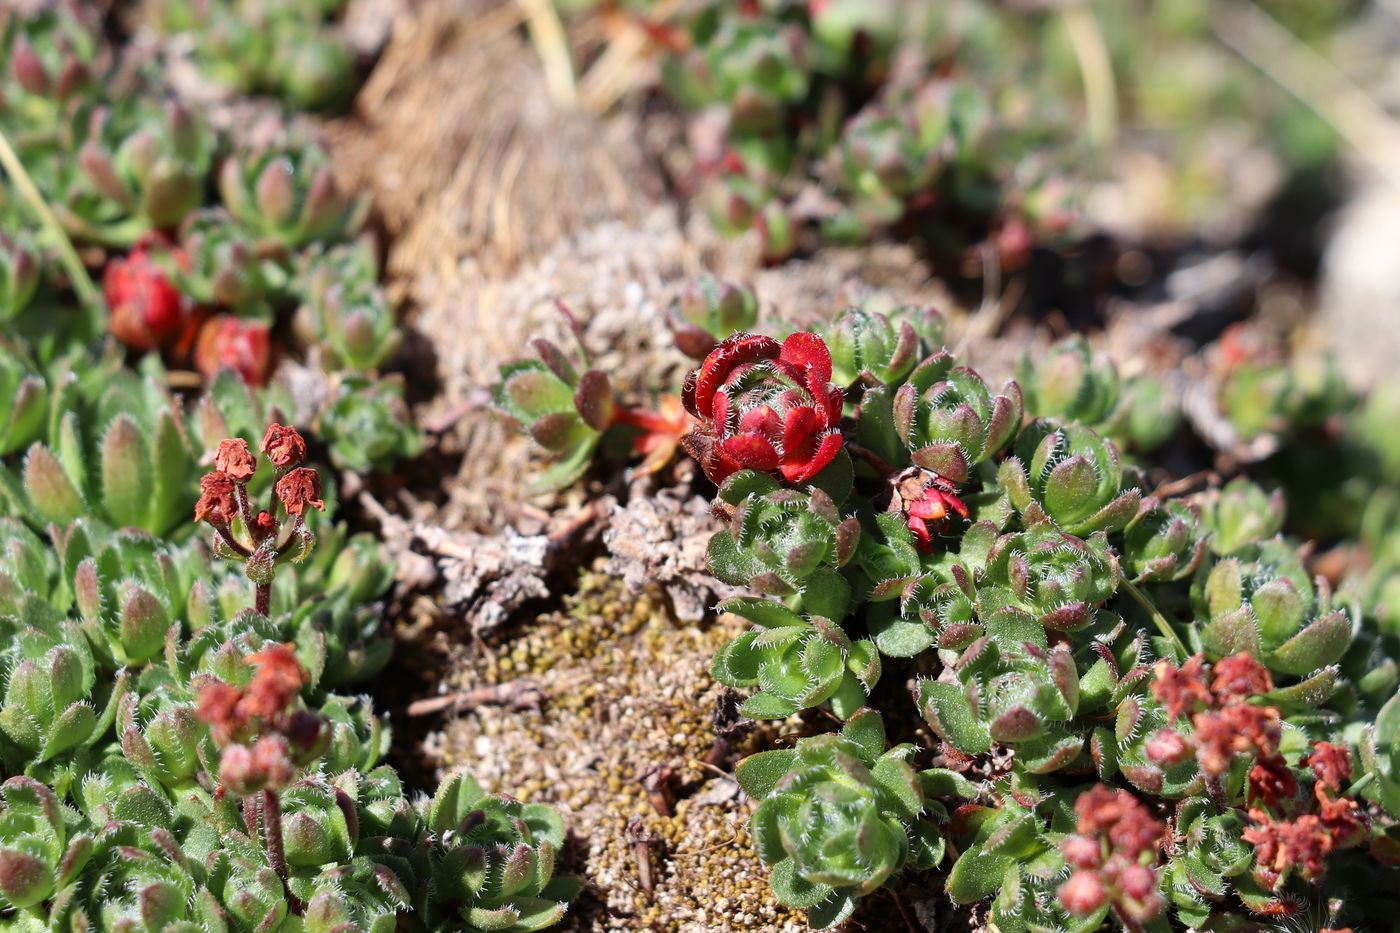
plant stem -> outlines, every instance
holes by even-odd
[[[257,540],[255,536],[255,527],[247,493],[246,486],[242,483],[235,483],[235,493],[241,516],[244,522],[246,532],[253,540]]]
[[[256,795],[242,798],[242,811],[246,827],[250,838],[255,840],[259,837],[258,820],[258,804]]]
[[[100,334],[105,328],[105,305],[76,250],[16,154],[4,132],[0,130],[0,163],[22,197],[30,206],[46,233],[51,237],[82,305],[88,313],[90,328],[93,334]]]
[[[1119,922],[1127,933],[1145,933],[1145,926],[1122,911],[1115,905],[1112,909],[1112,914]]]
[[[268,789],[261,793],[264,842],[271,866],[285,884],[289,880],[281,825],[280,800],[276,791]],[[301,903],[288,888],[286,892],[289,908],[294,915],[301,915],[303,908]]]
[[[222,542],[231,550],[245,558],[249,557],[251,552],[233,537],[228,531],[227,527],[216,526],[215,531]]]
[[[260,614],[266,616],[270,616],[271,583],[266,584],[257,584],[255,592],[255,610]]]
[[[1134,600],[1146,611],[1163,635],[1175,644],[1185,658],[1189,653],[1185,645],[1172,628],[1169,622],[1139,588],[1131,581],[1125,578],[1121,582],[1123,587]]]

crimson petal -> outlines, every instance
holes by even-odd
[[[807,381],[808,385],[829,383],[832,372],[832,359],[828,348],[820,336],[814,333],[798,332],[787,337],[783,343],[779,357],[781,361],[808,371]]]
[[[713,431],[720,436],[726,433],[729,420],[730,407],[732,403],[727,393],[718,391],[712,398],[711,407],[711,417],[714,426]]]
[[[778,467],[781,459],[776,448],[765,438],[756,434],[741,434],[724,439],[721,443],[721,449],[725,455],[744,467],[757,470],[771,470]]]
[[[749,366],[761,360],[776,359],[781,351],[779,344],[767,336],[739,333],[727,338],[708,355],[697,372],[694,390],[686,392],[686,399],[691,405],[690,411],[693,415],[707,419],[712,417],[712,406],[715,392],[731,378],[737,368]]]
[[[775,439],[781,435],[783,425],[778,413],[770,406],[764,405],[749,410],[741,417],[739,425],[739,433],[751,433],[763,435]]]
[[[927,520],[941,520],[947,516],[947,508],[942,498],[935,495],[925,497],[912,503],[908,507],[908,515],[912,518]]]
[[[831,432],[823,437],[815,452],[803,463],[785,462],[782,469],[784,477],[790,482],[799,483],[808,481],[823,470],[835,457],[842,445],[842,435],[838,432]]]
[[[844,397],[843,392],[838,386],[828,385],[814,389],[814,399],[819,400],[824,409],[827,427],[836,427],[840,421]]]
[[[808,406],[791,408],[786,415],[782,433],[782,443],[785,462],[791,463],[807,460],[817,449],[817,433],[824,427],[816,410]]]
[[[932,551],[932,537],[927,525],[923,519],[915,516],[911,513],[906,522],[909,529],[915,539],[916,548],[923,552]]]

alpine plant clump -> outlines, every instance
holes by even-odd
[[[578,884],[553,874],[564,826],[552,809],[485,793],[465,774],[448,778],[433,798],[412,802],[385,757],[390,734],[368,697],[334,692],[368,682],[383,666],[390,648],[373,606],[392,578],[371,538],[349,536],[321,513],[334,507],[298,431],[276,423],[266,427],[256,451],[242,436],[216,442],[198,494],[181,485],[175,499],[212,533],[211,544],[112,525],[77,498],[77,514],[30,526],[28,511],[0,516],[0,630],[5,644],[0,683],[0,765],[9,777],[0,786],[0,920],[19,930],[538,930],[560,919]],[[210,405],[202,416],[212,424],[238,420]],[[108,468],[109,475],[142,468],[130,458]]]
[[[985,246],[1006,267],[1022,266],[1036,241],[1057,238],[1072,224],[1073,213],[1065,167],[1044,158],[1052,144],[1067,153],[1068,121],[1056,109],[1021,100],[1005,74],[974,73],[955,53],[968,27],[958,17],[899,3],[813,2],[790,0],[734,4],[707,0],[672,14],[636,12],[658,45],[663,89],[690,119],[689,149],[678,158],[685,181],[721,233],[755,233],[764,259],[778,262],[811,242],[861,243],[880,236],[921,239],[939,259],[977,263],[978,246]]]
[[[229,370],[251,386],[269,385],[281,358],[296,352],[355,385],[334,384],[296,412],[302,429],[322,424],[337,437],[338,461],[385,469],[398,457],[415,455],[421,438],[408,422],[400,388],[379,374],[401,342],[395,310],[383,291],[372,243],[350,241],[362,228],[370,203],[337,185],[332,157],[292,115],[271,114],[235,131],[212,125],[154,70],[122,67],[103,13],[90,5],[65,1],[21,5],[0,15],[0,125],[44,208],[29,195],[0,199],[6,234],[0,242],[0,318],[8,323],[4,351],[24,355],[43,368],[107,333],[134,355],[156,356],[171,369],[196,371],[208,381]],[[273,69],[281,77],[253,82],[246,90],[280,88],[299,106],[331,104],[352,87],[353,57],[340,33],[324,28],[333,11],[323,0],[146,4],[141,13],[161,35],[189,34],[198,64],[237,26],[246,31],[222,51],[229,69]],[[59,231],[46,229],[49,212],[77,253],[64,263],[52,241]],[[352,428],[365,433],[369,452],[347,458],[345,433]]]
[[[686,382],[682,399],[696,426],[681,442],[718,489],[713,513],[724,522],[707,551],[714,575],[749,592],[718,605],[752,624],[715,656],[713,676],[744,694],[742,715],[775,720],[817,708],[846,723],[839,732],[801,738],[791,750],[762,752],[738,764],[737,777],[755,805],[751,831],[780,902],[807,910],[814,927],[834,926],[853,914],[859,899],[904,872],[941,866],[954,902],[990,901],[991,917],[1001,931],[1208,928],[1300,915],[1363,923],[1383,887],[1319,888],[1319,878],[1376,878],[1396,861],[1397,686],[1393,634],[1377,628],[1371,605],[1308,573],[1309,549],[1282,533],[1283,501],[1242,479],[1192,495],[1152,493],[1116,442],[1135,388],[1075,339],[1020,365],[1017,379],[995,388],[941,346],[941,327],[906,309],[880,317],[857,307],[819,328],[778,339],[742,331],[720,337]],[[921,718],[935,741],[929,750],[901,744],[887,751],[878,701],[889,723],[898,711]],[[804,730],[822,732],[821,717],[803,717]],[[889,683],[912,683],[910,702]]]

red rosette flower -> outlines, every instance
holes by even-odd
[[[828,348],[818,334],[795,333],[780,344],[770,337],[740,333],[722,341],[687,380],[682,396],[686,409],[701,422],[701,428],[687,446],[712,481],[718,483],[739,470],[777,471],[790,483],[806,483],[833,461],[843,442],[839,429],[843,398],[842,389],[831,383],[832,361]]]
[[[152,242],[142,242],[127,256],[111,260],[104,271],[103,288],[109,311],[109,330],[120,342],[134,350],[147,351],[168,347],[181,333],[193,307],[171,281],[166,269],[154,258]],[[188,260],[180,250],[170,250],[170,256],[179,266],[188,267]]]
[[[265,381],[271,357],[270,332],[266,324],[243,320],[232,314],[220,314],[209,319],[200,328],[194,349],[194,361],[197,369],[207,378],[212,378],[220,369],[233,369],[243,381],[250,385],[262,385]]]

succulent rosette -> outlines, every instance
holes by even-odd
[[[22,357],[0,351],[0,408],[4,409],[0,417],[0,456],[24,449],[43,435],[49,415],[50,392],[48,382]]]
[[[1016,438],[1025,410],[1019,385],[1009,380],[995,396],[977,372],[959,365],[951,355],[940,351],[917,365],[887,403],[894,430],[907,458],[916,465],[956,483],[966,482],[974,466],[996,455]]]
[[[63,0],[28,10],[12,4],[0,14],[0,122],[46,129],[56,127],[68,111],[91,88],[95,75],[103,69],[105,54],[100,40],[101,30],[92,8],[75,0]]]
[[[1333,607],[1330,587],[1324,578],[1312,582],[1292,547],[1279,538],[1263,543],[1253,561],[1229,556],[1197,574],[1194,592],[1203,645],[1213,657],[1244,651],[1263,661],[1271,671],[1301,677],[1322,671],[1339,660],[1351,641],[1352,622],[1345,610]]]
[[[13,321],[28,306],[36,291],[40,279],[41,259],[24,239],[0,233],[0,321]]]
[[[510,361],[501,367],[501,382],[494,388],[493,399],[497,409],[527,432],[540,447],[557,457],[558,461],[535,485],[544,488],[560,488],[577,480],[588,470],[603,433],[617,421],[619,408],[614,399],[609,378],[601,370],[587,368],[587,358],[579,360],[585,367],[581,374],[572,360],[553,342],[543,338],[532,341],[539,358]]]
[[[754,326],[758,317],[758,301],[751,289],[728,282],[722,282],[710,276],[689,283],[678,297],[668,319],[678,348],[691,357],[702,360],[715,348],[718,342],[736,333],[746,331]]]
[[[349,369],[363,372],[377,369],[397,349],[402,335],[397,328],[394,310],[383,288],[378,285],[378,269],[374,256],[366,242],[339,245],[311,257],[303,281],[303,302],[293,321],[294,330],[302,343],[319,348],[323,364],[327,369]]]
[[[825,338],[833,358],[834,379],[839,385],[850,386],[859,379],[895,386],[908,375],[917,361],[921,343],[919,333],[910,319],[915,316],[909,308],[897,308],[888,315],[853,306],[843,311],[825,331]],[[935,317],[937,312],[927,311],[925,317]]]
[[[0,799],[4,800],[0,813],[0,905],[21,909],[37,906],[70,881],[80,872],[92,853],[93,841],[91,834],[74,832],[61,802],[49,788],[31,778],[16,775],[0,785]]]
[[[75,156],[79,172],[60,203],[55,204],[55,214],[71,234],[107,245],[129,245],[151,230],[172,230],[200,203],[213,157],[214,138],[202,120],[177,100],[168,100],[161,106],[142,100],[128,105],[95,108],[87,120],[86,133]]]
[[[851,639],[835,622],[811,609],[805,618],[776,601],[741,597],[720,603],[720,610],[737,614],[752,623],[755,628],[726,644],[715,657],[711,674],[727,686],[760,688],[741,708],[741,714],[754,718],[781,718],[828,701],[836,715],[848,718],[861,708],[880,676],[881,666],[875,644],[867,639]],[[833,604],[819,607],[838,616],[844,611],[846,600],[838,598]],[[803,604],[819,605],[810,592]]]
[[[807,910],[810,925],[823,929],[838,925],[851,915],[858,901],[905,867],[928,869],[942,861],[946,844],[938,824],[946,819],[946,809],[933,797],[946,788],[960,786],[957,776],[935,770],[916,772],[908,762],[915,749],[907,744],[886,749],[885,727],[878,712],[865,708],[849,718],[840,734],[800,738],[795,749],[762,752],[743,760],[736,772],[740,784],[759,804],[751,823],[757,850],[764,862],[772,866],[774,894],[783,904]]]
[[[294,250],[316,241],[334,242],[350,236],[360,228],[367,214],[368,202],[342,191],[335,180],[326,151],[313,144],[303,144],[269,131],[267,139],[260,139],[234,153],[223,164],[217,181],[227,211],[268,245]]]
[[[688,439],[708,477],[717,484],[742,469],[779,473],[788,483],[806,484],[833,462],[843,446],[839,428],[843,399],[842,389],[831,383],[832,361],[829,349],[817,334],[798,332],[781,342],[761,335],[736,334],[722,342],[688,378],[682,395],[687,410],[701,422],[701,429]]]
[[[1077,335],[1057,342],[1047,351],[1022,357],[1017,369],[1018,378],[1025,392],[1028,409],[1036,416],[1076,421],[1089,425],[1101,425],[1112,415],[1118,402],[1120,390],[1118,374],[1111,361],[1101,355],[1095,355],[1084,337]]]
[[[1180,499],[1160,500],[1152,496],[1141,500],[1138,512],[1125,528],[1122,552],[1124,569],[1137,582],[1180,580],[1191,576],[1204,558],[1209,536],[1203,529],[1199,509],[1189,501]]]
[[[205,209],[193,213],[186,218],[180,229],[180,248],[183,259],[173,271],[172,277],[184,293],[203,305],[241,309],[263,297],[270,287],[253,238],[227,212],[217,209]]]
[[[1004,461],[997,477],[1025,522],[1032,523],[1044,515],[1069,534],[1086,535],[1098,530],[1115,531],[1123,529],[1137,513],[1142,493],[1136,488],[1122,489],[1123,471],[1117,447],[1091,429],[1073,422],[1060,427],[1043,420],[1032,423],[1022,433],[1016,444],[1017,456]]]
[[[1219,489],[1213,489],[1197,497],[1203,527],[1209,531],[1208,546],[1214,554],[1224,556],[1240,554],[1276,535],[1282,530],[1286,511],[1286,501],[1282,490],[1268,492],[1245,477],[1238,477]]]

